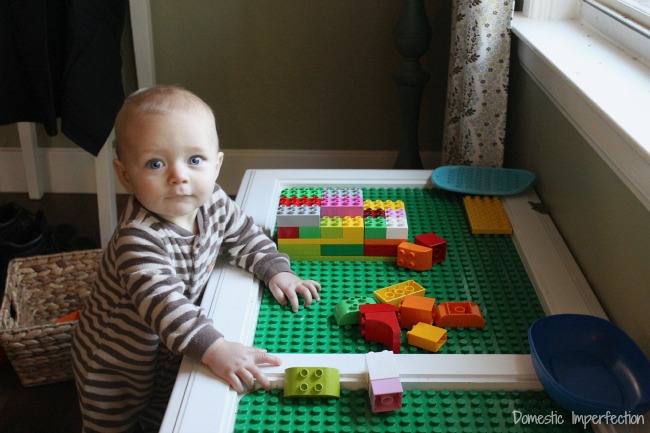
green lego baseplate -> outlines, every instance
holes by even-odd
[[[367,389],[354,391],[342,389],[339,398],[320,399],[300,398],[284,399],[281,390],[264,391],[259,390],[242,397],[235,422],[234,433],[261,432],[346,432],[475,433],[562,433],[593,432],[592,426],[573,422],[571,414],[554,403],[543,391],[426,391],[412,390],[404,392],[401,410],[378,413],[372,413]]]
[[[394,262],[356,260],[335,262],[292,261],[292,268],[301,278],[318,280],[323,288],[320,302],[314,302],[309,309],[302,308],[296,313],[278,304],[267,289],[263,295],[254,344],[276,353],[363,353],[386,350],[381,343],[365,340],[356,324],[338,326],[332,315],[338,303],[351,297],[372,296],[374,291],[408,280],[414,280],[426,289],[425,296],[435,298],[437,303],[456,301],[468,301],[477,303],[487,324],[484,328],[459,328],[449,330],[446,343],[437,353],[466,354],[529,354],[527,335],[529,326],[537,319],[545,315],[510,235],[472,235],[463,204],[463,195],[442,190],[415,188],[363,188],[364,197],[375,200],[400,200],[404,202],[409,224],[409,241],[419,234],[433,232],[447,241],[446,260],[436,264],[428,271],[420,272],[396,266]],[[402,329],[401,353],[431,353],[423,349],[408,345],[406,337],[407,329]]]

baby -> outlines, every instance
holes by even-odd
[[[158,86],[131,94],[118,114],[115,125],[117,158],[114,167],[120,182],[131,196],[99,266],[97,280],[79,320],[72,346],[73,365],[85,431],[130,431],[136,427],[145,431],[158,431],[183,355],[199,360],[239,393],[251,388],[256,380],[267,390],[271,384],[257,365],[264,364],[280,365],[281,361],[264,350],[229,341],[216,329],[199,304],[218,253],[226,254],[231,263],[247,270],[266,283],[274,297],[283,305],[290,304],[294,312],[299,308],[298,295],[302,296],[306,307],[319,298],[320,284],[312,280],[302,280],[292,272],[287,256],[278,252],[273,242],[240,209],[216,183],[224,155],[219,150],[214,114],[208,105],[191,92],[176,86]]]

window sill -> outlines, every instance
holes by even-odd
[[[578,20],[557,21],[528,19],[516,12],[512,24],[512,31],[519,39],[518,55],[522,66],[611,168],[645,206],[650,211],[650,131],[648,114],[650,107],[650,68],[635,57],[620,49],[590,26]]]

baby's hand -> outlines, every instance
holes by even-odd
[[[212,372],[222,379],[229,383],[232,388],[239,393],[243,393],[247,390],[253,390],[256,379],[264,389],[269,390],[271,385],[268,379],[257,365],[262,364],[267,364],[279,366],[282,363],[280,359],[267,353],[265,349],[250,347],[234,342],[227,341],[225,338],[221,338],[210,346],[200,361],[209,367]]]
[[[297,294],[301,294],[305,300],[305,308],[309,307],[313,299],[320,302],[320,298],[318,293],[321,289],[321,285],[317,282],[312,280],[303,280],[289,272],[280,272],[273,277],[269,283],[269,288],[272,294],[279,303],[283,306],[287,305],[287,300],[291,304],[293,312],[297,312],[299,308],[299,303]]]

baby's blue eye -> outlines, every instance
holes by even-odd
[[[163,167],[163,165],[162,161],[158,160],[152,160],[147,163],[147,167],[151,169],[159,169]]]
[[[200,156],[193,156],[188,160],[190,165],[197,165],[201,164],[202,161],[203,163],[203,158]]]

